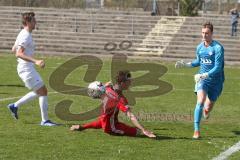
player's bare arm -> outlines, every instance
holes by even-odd
[[[154,138],[157,136],[155,135],[150,131],[146,130],[138,121],[135,115],[129,110],[127,111],[127,115],[131,120],[131,121],[137,128],[141,130],[143,134],[147,136],[147,137]]]
[[[14,44],[12,47],[12,52],[15,53],[17,49],[16,45]]]
[[[43,60],[39,60],[32,58],[34,57],[27,56],[24,52],[25,49],[22,47],[21,47],[17,50],[16,55],[16,57],[20,58],[29,62],[31,62],[35,64],[41,68],[44,68],[45,66],[45,62]]]

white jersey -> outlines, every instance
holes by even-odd
[[[20,33],[18,35],[14,45],[15,46],[17,51],[22,47],[24,48],[24,53],[28,56],[32,57],[33,56],[35,47],[34,42],[32,36],[32,34],[25,29],[22,29]],[[17,59],[18,63],[18,70],[25,69],[29,69],[33,68],[34,64],[34,63],[26,61],[20,58]]]
[[[19,77],[21,78],[24,83],[26,87],[32,90],[37,90],[44,85],[44,84],[39,74],[35,69],[34,67],[34,63],[19,58],[17,59],[18,63],[17,69]],[[26,30],[27,29],[22,29],[20,33],[18,35],[14,45],[16,47],[16,51],[18,51],[22,46],[24,49],[24,54],[30,57],[33,57],[34,53],[35,46],[34,43],[31,33]]]

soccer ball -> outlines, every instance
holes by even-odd
[[[93,98],[100,98],[102,94],[106,93],[105,92],[105,87],[102,83],[98,81],[95,81],[93,82],[88,85],[88,91],[87,91],[89,96]]]

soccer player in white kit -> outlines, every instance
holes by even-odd
[[[44,68],[46,63],[42,60],[35,59],[33,56],[35,47],[31,32],[35,29],[36,21],[34,12],[27,12],[22,14],[22,23],[24,27],[18,35],[14,45],[12,49],[12,51],[16,53],[17,61],[18,61],[17,70],[19,76],[22,80],[27,88],[31,91],[24,96],[16,102],[8,105],[8,107],[12,115],[15,119],[18,119],[18,115],[17,112],[19,107],[24,104],[38,97],[39,99],[39,103],[41,111],[41,116],[42,120],[40,124],[40,125],[45,126],[55,126],[56,124],[50,121],[48,117],[48,104],[47,89],[44,84],[44,83],[39,74],[36,70],[34,66],[34,64],[40,67],[40,68]]]

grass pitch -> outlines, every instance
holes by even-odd
[[[193,128],[192,116],[196,101],[196,97],[193,92],[194,85],[193,76],[197,70],[195,69],[174,69],[173,63],[161,63],[169,69],[160,79],[170,83],[173,87],[172,91],[163,95],[145,98],[137,98],[136,103],[133,107],[133,112],[137,114],[142,124],[157,135],[157,139],[151,139],[143,137],[139,137],[111,136],[103,133],[102,130],[88,130],[81,132],[69,132],[69,125],[79,123],[84,123],[87,121],[65,121],[58,118],[55,113],[55,107],[57,103],[64,99],[68,99],[74,102],[70,109],[72,113],[78,113],[93,109],[99,104],[99,101],[93,100],[86,96],[57,93],[49,86],[49,78],[55,69],[72,57],[40,57],[45,59],[46,63],[46,68],[42,70],[38,69],[48,88],[49,92],[49,115],[50,119],[63,125],[55,127],[42,127],[39,125],[40,121],[40,110],[38,104],[38,99],[20,107],[19,112],[19,120],[17,121],[12,118],[6,106],[28,92],[21,81],[17,76],[16,67],[17,62],[15,56],[11,54],[0,54],[0,66],[1,66],[0,87],[0,159],[16,159],[20,160],[33,159],[69,160],[76,159],[101,159],[106,160],[131,159],[138,160],[147,159],[180,160],[184,159],[189,160],[193,160],[211,159],[239,141],[240,129],[240,110],[238,98],[239,98],[240,78],[239,79],[240,72],[238,67],[226,67],[225,71],[226,77],[223,93],[217,102],[209,120],[202,121],[201,128],[201,140],[192,140]],[[75,70],[66,78],[65,83],[83,87],[87,85],[83,80],[87,67],[83,66]],[[103,67],[96,80],[107,81],[111,80],[111,59],[103,59]],[[240,155],[238,151],[228,159],[235,160],[240,159]],[[121,114],[120,119],[130,124],[130,121]],[[141,90],[150,90],[151,86],[143,86]],[[145,74],[140,71],[132,74],[135,76]],[[134,63],[139,61],[132,60],[128,63]],[[142,59],[140,62],[145,63]]]

